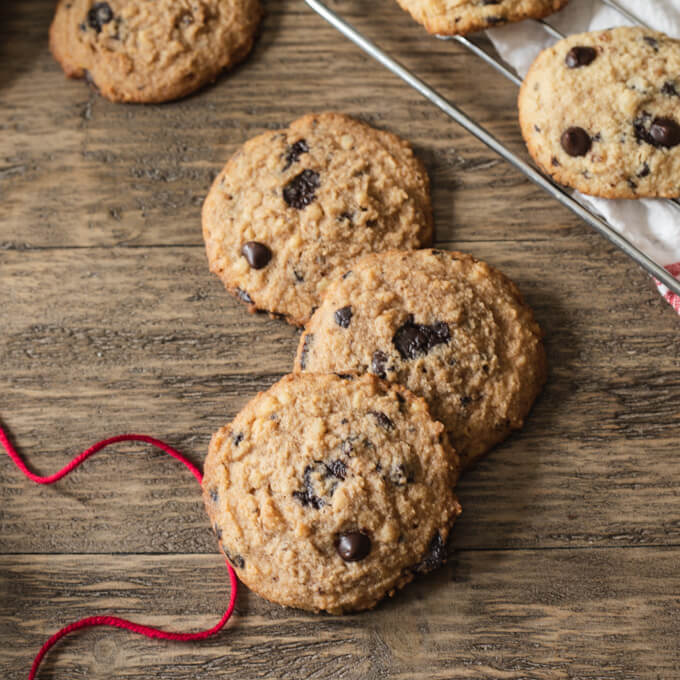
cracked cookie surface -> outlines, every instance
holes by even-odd
[[[368,256],[355,263],[349,272],[330,287],[321,305],[307,325],[298,349],[294,370],[320,372],[349,371],[368,372],[404,386],[427,400],[433,416],[444,424],[464,468],[468,466],[522,424],[546,378],[546,362],[540,329],[515,285],[496,269],[463,253],[430,250],[407,252],[396,251]]]
[[[460,507],[452,491],[459,469],[442,425],[432,419],[424,401],[404,389],[371,376],[348,376],[301,374],[287,376],[251,401],[230,424],[213,435],[205,465],[203,485],[205,506],[224,553],[247,586],[270,601],[303,609],[338,613],[369,608],[413,578],[442,564],[446,557],[445,544]]]
[[[261,14],[260,0],[110,0],[103,2],[88,0],[60,0],[50,30],[50,48],[68,77],[80,78],[88,76],[98,88],[102,95],[113,101],[153,103],[168,101],[185,96],[217,78],[220,72],[244,58],[251,49]]]
[[[432,34],[447,35],[462,35],[529,18],[539,19],[560,10],[567,4],[568,0],[396,0],[407,11]]]
[[[211,270],[221,278],[227,288],[251,308],[283,316],[294,325],[305,324],[330,280],[360,255],[392,248],[416,248],[427,244],[433,237],[428,175],[406,141],[339,113],[306,115],[286,128],[251,139],[234,155],[216,179],[203,205],[203,232]]]
[[[636,27],[625,27],[570,36],[540,54],[529,71],[519,95],[520,125],[530,153],[543,170],[559,182],[587,194],[607,198],[680,197],[680,42],[663,34]]]

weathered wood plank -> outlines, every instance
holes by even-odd
[[[465,510],[456,533],[455,546],[492,548],[590,545],[671,544],[680,542],[680,482],[675,455],[680,427],[677,399],[680,388],[680,368],[676,318],[641,272],[615,252],[576,243],[478,243],[458,245],[494,262],[520,283],[546,332],[552,377],[524,431],[510,439],[463,481],[460,491]],[[290,369],[298,332],[281,322],[247,314],[207,272],[204,253],[197,248],[50,250],[0,253],[0,288],[3,292],[3,332],[0,338],[0,412],[35,468],[51,472],[96,438],[125,431],[146,432],[166,438],[201,462],[212,432],[229,420],[250,397]],[[212,550],[194,482],[177,464],[138,445],[119,449],[135,455],[103,454],[56,488],[36,488],[20,477],[7,460],[0,459],[0,552],[200,552]],[[628,284],[623,288],[613,269],[621,270]]]
[[[455,552],[449,565],[427,579],[422,579],[371,612],[345,617],[317,616],[268,604],[242,587],[234,623],[216,638],[197,645],[161,643],[110,630],[87,631],[74,636],[49,655],[42,678],[198,680],[219,677],[295,679],[463,678],[509,680],[671,679],[680,676],[680,574],[680,548],[673,548]],[[0,577],[7,596],[0,600],[0,636],[14,643],[0,649],[0,673],[5,680],[23,680],[34,653],[46,637],[68,621],[97,612],[113,613],[170,629],[191,630],[210,627],[217,621],[227,602],[226,571],[218,556],[81,556],[1,556]]]
[[[399,81],[363,55],[298,0],[269,0],[261,37],[249,60],[214,86],[184,101],[162,106],[123,106],[107,102],[82,82],[66,80],[48,52],[46,36],[54,4],[52,0],[37,0],[21,3],[3,3],[4,21],[0,26],[0,44],[4,46],[0,143],[0,243],[6,247],[84,245],[200,244],[200,206],[213,178],[236,147],[250,136],[284,124],[310,110],[339,109],[410,138],[432,175],[439,238],[474,240],[529,238],[548,239],[587,229],[575,217],[549,200],[521,176]],[[515,89],[459,47],[433,40],[390,0],[381,0],[367,13],[361,1],[333,3],[347,16],[518,150],[522,149],[516,121]],[[472,68],[482,77],[470,80]]]

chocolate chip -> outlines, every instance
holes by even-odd
[[[232,442],[234,447],[238,447],[241,442],[243,441],[244,437],[243,433],[238,433],[233,435]]]
[[[329,474],[341,480],[345,480],[346,476],[346,466],[344,462],[340,460],[335,460],[325,464]]]
[[[395,426],[393,421],[384,413],[379,411],[370,411],[367,413],[375,418],[379,426],[388,431],[393,430]]]
[[[244,302],[248,304],[254,304],[253,300],[251,298],[247,292],[239,288],[236,288],[236,295]]]
[[[272,252],[269,247],[261,243],[255,241],[251,241],[244,244],[241,249],[241,253],[247,260],[251,268],[258,270],[267,266],[272,257]]]
[[[419,573],[427,573],[443,565],[446,560],[446,546],[439,532],[437,532],[433,538],[429,546],[428,551],[422,561],[413,570]]]
[[[661,90],[662,94],[668,95],[669,96],[673,96],[680,97],[680,93],[676,88],[675,83],[668,81],[664,83],[664,84]]]
[[[583,46],[576,46],[571,48],[567,54],[565,60],[567,67],[571,69],[583,67],[592,63],[596,58],[597,52],[593,47]]]
[[[381,351],[375,351],[373,354],[371,363],[370,372],[377,376],[381,378],[386,378],[386,365],[388,358],[386,354]]]
[[[245,568],[245,562],[242,556],[237,554],[233,555],[223,544],[222,549],[225,555],[231,564],[235,567],[241,569]]]
[[[657,148],[670,148],[680,144],[680,125],[674,120],[670,118],[655,118],[652,120],[651,115],[644,110],[635,120],[633,124],[635,135],[638,142],[643,142],[651,145]]]
[[[650,173],[650,168],[647,162],[645,162],[640,170],[638,171],[637,176],[638,178],[642,178],[647,177]]]
[[[317,461],[305,467],[303,475],[304,486],[302,490],[293,492],[293,496],[304,506],[310,506],[318,510],[326,504],[323,496],[332,496],[339,482],[333,480],[344,480],[346,476],[346,464],[340,460],[335,460],[328,463]]]
[[[213,503],[217,503],[219,496],[218,491],[215,489],[211,489],[210,492],[210,496],[211,500]]]
[[[658,52],[659,46],[658,40],[655,38],[651,36],[643,36],[643,40],[650,46],[654,49],[655,52]]]
[[[106,2],[98,2],[87,12],[87,24],[98,33],[102,31],[102,26],[113,20],[114,15],[110,5]]]
[[[573,157],[585,156],[590,150],[592,145],[592,141],[589,135],[583,128],[577,127],[570,127],[561,135],[561,143],[562,147],[566,153]]]
[[[287,148],[285,156],[286,163],[282,171],[286,171],[291,165],[297,162],[302,154],[309,152],[309,148],[305,140],[301,139]]]
[[[320,177],[318,173],[307,168],[286,184],[283,190],[283,198],[288,205],[299,210],[304,209],[314,201],[316,189],[320,187]]]
[[[336,548],[339,555],[345,562],[352,562],[364,560],[369,554],[372,546],[371,541],[367,534],[361,531],[355,531],[344,533],[339,535],[336,543]]]
[[[303,346],[300,355],[300,366],[301,370],[306,370],[306,363],[309,350],[313,342],[314,335],[309,333],[305,335]]]
[[[352,306],[346,306],[335,311],[334,317],[336,324],[344,328],[348,328],[350,324],[353,315]]]
[[[651,125],[649,133],[654,145],[658,147],[671,148],[680,144],[680,125],[674,120],[670,118],[655,118]]]
[[[396,331],[392,341],[403,359],[412,359],[430,352],[436,345],[448,343],[450,339],[450,331],[448,325],[442,321],[431,325],[414,324],[413,315]]]

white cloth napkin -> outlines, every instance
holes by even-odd
[[[623,235],[656,262],[663,266],[675,276],[680,279],[680,209],[660,200],[611,200],[599,199],[576,194],[580,200],[591,205]],[[537,22],[527,21],[488,30],[487,34],[502,57],[523,77],[540,51],[556,42]],[[630,24],[621,14],[598,0],[572,0],[564,10],[546,19],[564,34],[569,34]],[[619,4],[650,26],[676,38],[680,38],[680,0],[619,0]],[[660,292],[680,315],[680,296],[673,295],[666,287],[657,283]]]

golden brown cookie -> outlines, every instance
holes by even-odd
[[[680,197],[680,41],[644,28],[625,27],[570,36],[541,53],[530,69],[519,95],[520,125],[531,155],[542,168],[556,180],[586,194],[608,198]]]
[[[404,252],[395,251],[364,257],[329,287],[322,304],[307,325],[299,346],[294,370],[318,372],[367,371],[403,385],[427,400],[433,416],[444,424],[465,468],[522,424],[546,378],[546,363],[541,331],[515,285],[499,271],[467,254],[434,250]]]
[[[443,35],[463,35],[511,22],[515,22],[529,18],[540,19],[561,9],[567,4],[568,0],[396,0],[407,11],[432,34]]]
[[[460,507],[452,491],[459,465],[441,424],[433,420],[424,401],[402,388],[370,376],[303,375],[289,375],[253,399],[234,420],[212,437],[203,483],[205,505],[222,549],[244,583],[261,596],[281,604],[309,610],[339,613],[369,608],[410,581],[415,574],[430,571],[445,561],[447,539]]]
[[[303,325],[317,306],[329,281],[362,254],[394,248],[415,248],[428,243],[433,235],[428,176],[420,162],[416,159],[407,141],[336,112],[305,116],[283,130],[266,133],[250,140],[236,153],[216,179],[203,207],[203,231],[211,270],[221,278],[228,290],[255,309],[281,315],[295,325]]]
[[[104,96],[113,101],[134,102],[163,102],[183,97],[215,79],[221,71],[243,59],[251,49],[261,14],[260,0],[110,0],[103,2],[88,0],[59,0],[50,32],[50,48],[67,76],[77,78],[88,76]]]

